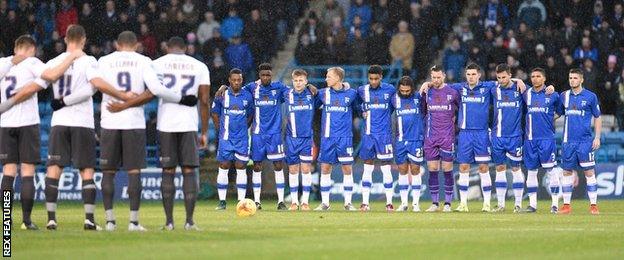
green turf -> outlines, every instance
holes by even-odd
[[[351,259],[366,258],[371,259],[410,258],[502,258],[577,259],[595,257],[602,259],[624,259],[624,201],[601,201],[601,216],[589,216],[586,201],[574,201],[573,215],[559,216],[548,214],[548,201],[540,201],[539,214],[514,214],[510,212],[499,214],[475,212],[467,213],[384,213],[382,204],[375,204],[371,213],[345,212],[335,208],[330,212],[275,212],[273,202],[265,201],[265,209],[251,218],[236,218],[232,201],[225,212],[214,212],[215,200],[197,204],[195,219],[202,232],[188,232],[183,230],[184,214],[183,203],[177,202],[175,210],[176,230],[172,232],[159,231],[159,227],[165,221],[161,203],[143,203],[141,210],[141,223],[150,230],[146,233],[130,233],[126,231],[128,216],[127,204],[116,204],[118,232],[86,232],[82,230],[83,210],[80,204],[61,202],[58,210],[59,230],[54,232],[43,230],[33,232],[19,230],[21,212],[18,202],[14,210],[13,257],[24,259],[131,258],[147,259],[162,258],[219,258],[240,259],[244,257],[272,259],[299,258]],[[35,204],[34,222],[44,229],[46,215],[42,204]],[[99,204],[96,217],[103,225],[103,210]],[[480,210],[480,202],[472,202],[469,209]]]

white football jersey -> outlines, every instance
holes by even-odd
[[[16,65],[11,67],[9,71],[4,76],[0,82],[1,96],[1,101],[4,102],[17,93],[23,87],[39,78],[46,68],[45,64],[35,57],[30,57]],[[19,127],[40,124],[37,94],[35,94],[26,100],[20,103],[15,105],[0,116],[0,127]],[[4,58],[0,58],[0,66],[6,66],[7,63],[11,63],[12,56]],[[41,87],[46,88],[48,84],[40,84]]]
[[[189,56],[182,54],[168,54],[152,62],[154,67],[165,87],[169,88],[182,95],[193,95],[198,96],[199,85],[210,85],[210,76],[207,66],[203,63]],[[165,132],[186,132],[197,131],[199,126],[198,113],[197,107],[190,107],[174,103],[167,103],[160,99],[159,102],[157,124],[157,130]]]
[[[135,52],[121,51],[117,51],[101,58],[98,63],[100,71],[106,81],[119,90],[124,92],[129,91],[138,94],[145,92],[145,85],[160,84],[155,71],[152,67],[152,59]],[[132,107],[117,113],[112,113],[108,111],[106,107],[109,102],[120,102],[116,98],[103,93],[101,112],[101,126],[106,129],[145,129],[145,119],[143,106]]]
[[[52,82],[54,99],[59,99],[85,88],[94,88],[89,81],[95,78],[101,77],[98,68],[97,60],[92,56],[85,55],[73,61],[72,65],[68,69],[61,77],[54,82]],[[51,126],[62,125],[62,126],[94,128],[93,101],[91,97],[86,100],[77,104],[66,106],[54,112],[51,121]],[[59,65],[70,53],[66,52],[47,62],[46,66],[49,68]]]

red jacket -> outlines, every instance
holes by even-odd
[[[70,25],[79,23],[78,22],[78,13],[76,8],[72,7],[67,11],[61,10],[56,14],[56,20],[55,18],[56,25],[56,29],[60,36],[60,37],[64,37],[67,29]]]

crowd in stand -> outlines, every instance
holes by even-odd
[[[0,0],[0,56],[11,55],[13,47],[13,41],[20,35],[27,33],[35,37],[40,48],[37,56],[44,61],[51,59],[64,51],[63,39],[67,26],[78,23],[85,27],[88,37],[88,45],[85,52],[98,58],[114,51],[113,41],[120,32],[127,30],[135,32],[140,40],[139,52],[154,59],[165,53],[164,42],[172,36],[180,36],[187,40],[188,44],[186,53],[208,64],[211,74],[212,84],[218,86],[226,81],[227,72],[230,67],[237,67],[242,69],[247,77],[252,77],[257,64],[269,61],[283,45],[289,33],[293,32],[295,24],[306,6],[307,0],[120,0],[114,1],[86,0]]]
[[[549,83],[555,86],[557,91],[568,89],[567,76],[570,68],[581,68],[584,74],[584,87],[596,93],[600,100],[602,112],[606,114],[615,114],[618,119],[620,129],[624,129],[624,24],[623,1],[617,0],[483,0],[481,6],[473,9],[467,22],[461,25],[450,47],[444,51],[444,67],[451,81],[460,81],[464,65],[471,60],[485,69],[485,78],[495,79],[494,66],[499,63],[507,63],[513,70],[514,76],[528,81],[528,73],[532,68],[541,67],[546,70]]]
[[[420,78],[424,78],[426,69],[437,56],[437,50],[440,49],[447,33],[451,31],[453,22],[461,11],[464,1],[440,0],[436,1],[426,0],[325,0],[323,8],[319,13],[310,12],[307,17],[299,32],[299,42],[295,54],[296,62],[301,65],[354,64],[389,64],[400,60],[407,73]]]

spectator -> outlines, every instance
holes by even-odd
[[[327,36],[325,46],[323,50],[323,59],[322,63],[327,65],[338,64],[348,64],[349,51],[348,47],[345,41],[338,43],[333,36]],[[301,52],[299,55],[303,55]],[[304,51],[303,49],[299,51]]]
[[[595,93],[599,93],[597,85],[596,86],[597,74],[596,70],[594,67],[594,61],[588,58],[584,60],[582,65],[583,77],[584,81],[583,82],[584,86],[588,89]]]
[[[534,29],[541,27],[542,23],[546,22],[546,9],[542,3],[538,0],[523,0],[518,10],[517,15],[519,21],[524,22],[530,27]]]
[[[597,45],[597,49],[600,57],[600,60],[604,62],[607,58],[607,53],[613,48],[615,40],[615,33],[613,29],[611,29],[609,24],[605,19],[599,29],[594,35]]]
[[[559,31],[558,38],[560,40],[559,47],[566,46],[571,49],[577,45],[581,40],[581,34],[577,28],[572,18],[573,17],[566,16],[564,19],[564,27]]]
[[[567,4],[569,5],[564,10],[569,10],[566,16],[572,17],[578,25],[582,28],[589,24],[591,12],[591,7],[587,4],[592,1],[572,0],[572,2]]]
[[[185,38],[188,32],[192,30],[192,26],[191,28],[184,20],[184,15],[182,11],[178,11],[176,17],[175,21],[172,22],[170,32],[172,36],[178,36],[182,38]]]
[[[322,49],[316,44],[312,44],[310,38],[309,34],[302,34],[299,40],[299,43],[295,51],[295,57],[297,64],[302,65],[307,65],[320,64],[321,60],[320,60]]]
[[[489,51],[488,56],[488,60],[496,66],[496,64],[499,64],[505,62],[508,54],[508,50],[503,47],[503,38],[500,36],[495,39],[492,49]]]
[[[322,13],[321,20],[323,24],[327,25],[331,24],[334,17],[339,17],[344,20],[345,14],[343,8],[338,4],[336,4],[334,0],[325,0],[325,5]]]
[[[140,32],[140,28],[138,24],[128,19],[130,19],[128,15],[124,12],[122,12],[119,16],[119,23],[116,32],[117,35],[122,32],[125,31],[131,31],[135,33],[139,33]]]
[[[201,23],[197,30],[197,35],[199,44],[204,44],[205,42],[213,37],[213,32],[215,28],[219,28],[220,27],[220,23],[214,20],[214,16],[213,12],[209,11],[205,13],[204,14],[204,22]]]
[[[79,22],[84,28],[87,35],[91,37],[93,35],[98,35],[94,33],[97,26],[97,18],[93,15],[93,11],[91,5],[88,3],[84,3],[82,7],[82,10],[79,18]]]
[[[154,0],[150,0],[147,5],[147,7],[144,12],[147,17],[148,22],[151,24],[152,24],[159,20],[160,18],[161,11],[159,9]]]
[[[217,48],[211,56],[213,56],[212,60],[209,62],[208,67],[209,67],[211,84],[213,86],[211,89],[211,96],[212,98],[220,85],[228,84],[227,81],[228,72],[229,70],[225,63],[222,50]]]
[[[364,3],[364,0],[355,0],[351,6],[348,15],[347,24],[350,28],[354,26],[354,21],[356,16],[360,17],[361,23],[358,27],[361,31],[363,35],[367,35],[370,25],[372,21],[372,11],[369,5]]]
[[[616,2],[613,9],[613,14],[610,20],[610,24],[615,25],[621,24],[624,20],[623,5],[621,2]]]
[[[166,13],[165,12],[161,12],[159,16],[159,20],[158,21],[154,23],[154,28],[153,32],[156,37],[158,42],[166,41],[167,39],[171,37],[171,28],[170,24],[171,24]]]
[[[353,20],[353,22],[350,26],[348,32],[347,39],[350,43],[351,42],[354,40],[356,30],[359,30],[363,37],[366,37],[367,35],[364,30],[364,29],[361,18],[360,17],[356,15]]]
[[[541,44],[537,44],[533,51],[528,53],[527,56],[524,56],[524,60],[526,61],[526,68],[534,68],[539,67],[543,68],[546,66],[547,60],[545,53],[545,49],[544,45],[540,43]]]
[[[309,36],[310,44],[318,44],[323,45],[323,40],[326,38],[325,35],[326,30],[323,24],[319,22],[315,12],[310,12],[306,21],[302,26],[299,32],[300,39],[303,34],[307,34]]]
[[[168,19],[171,21],[175,21],[177,17],[177,14],[180,10],[181,12],[181,6],[179,0],[170,0],[170,2],[169,6],[165,9],[167,13]]]
[[[389,10],[388,5],[388,0],[379,0],[376,2],[378,3],[373,5],[372,12],[372,23],[379,23],[383,25],[387,24],[390,18]]]
[[[350,63],[356,65],[358,65],[365,64],[367,60],[366,51],[367,44],[365,39],[363,37],[362,32],[358,29],[356,29],[354,33],[354,37],[352,42],[350,42],[351,58]]]
[[[367,59],[366,63],[371,64],[381,64],[379,65],[389,64],[389,53],[388,48],[390,43],[388,38],[385,33],[383,24],[376,23],[372,25],[373,34],[367,39],[366,46],[366,55]]]
[[[198,9],[193,2],[193,0],[185,0],[183,6],[182,4],[181,10],[183,14],[184,20],[184,22],[191,26],[195,26],[197,24],[199,17],[199,13]]]
[[[233,35],[231,38],[231,43],[225,50],[225,54],[227,62],[231,67],[241,69],[246,77],[244,77],[249,79],[253,77],[253,70],[254,62],[252,54],[247,44],[246,43],[242,43],[242,39],[240,35]]]
[[[138,16],[139,12],[139,8],[138,4],[136,0],[128,0],[128,6],[126,7],[125,12],[128,16],[130,21],[137,21]]]
[[[270,29],[268,26],[268,21],[262,20],[260,14],[260,10],[255,9],[251,11],[251,17],[245,25],[244,30],[244,38],[248,45],[251,50],[256,62],[254,67],[257,67],[260,63],[269,61],[270,56],[268,51],[270,42],[267,41],[266,35],[270,35]]]
[[[143,46],[145,55],[151,57],[149,58],[155,59],[156,57],[156,53],[157,43],[156,39],[153,34],[152,34],[148,25],[146,24],[141,24],[140,29],[141,32],[139,37],[138,40]]]
[[[480,12],[481,24],[485,29],[489,28],[494,27],[498,24],[501,24],[506,27],[510,26],[511,22],[510,21],[510,13],[507,6],[503,3],[498,0],[489,0],[486,4],[481,7]]]
[[[600,29],[603,21],[604,21],[604,16],[603,12],[604,12],[603,4],[601,0],[598,0],[594,3],[593,8],[593,16],[591,20],[592,30],[596,31]]]
[[[476,44],[472,44],[468,58],[469,61],[478,65],[482,68],[487,68],[488,66],[487,61],[487,57],[483,51],[482,52],[481,48],[478,43],[474,43]]]
[[[7,16],[6,23],[0,26],[4,27],[0,32],[0,36],[2,36],[2,41],[6,47],[7,51],[12,51],[13,44],[13,40],[20,36],[22,34],[26,32],[25,24],[21,23],[16,14],[15,10],[10,10]]]
[[[584,59],[590,59],[595,62],[596,61],[598,61],[598,51],[596,48],[592,48],[590,38],[588,37],[583,37],[581,44],[581,46],[577,47],[575,51],[573,56],[576,61],[580,61]]]
[[[402,61],[403,68],[407,70],[412,70],[412,59],[415,47],[415,41],[413,36],[408,30],[408,24],[404,21],[400,21],[398,25],[398,32],[392,36],[390,43],[390,55],[392,56],[393,62]]]
[[[393,0],[389,2],[388,7],[389,18],[385,26],[386,31],[391,31],[396,29],[399,21],[410,21],[410,5],[409,1],[405,0]]]
[[[544,68],[549,81],[555,88],[556,92],[561,92],[565,90],[564,87],[566,84],[567,72],[563,71],[559,65],[555,61],[554,57],[550,56],[546,58],[546,65]],[[529,66],[527,68],[531,69],[534,67]]]
[[[616,101],[616,105],[615,114],[617,118],[620,131],[624,128],[624,70],[623,68],[618,78],[616,79],[615,84],[619,94],[617,99]]]
[[[327,35],[333,37],[334,41],[338,46],[342,45],[346,46],[347,37],[347,33],[346,29],[342,26],[342,19],[339,17],[334,17],[332,20],[331,26],[328,30]]]
[[[231,38],[236,35],[238,36],[242,35],[243,31],[243,20],[239,17],[236,9],[233,8],[228,11],[228,17],[222,21],[221,30],[221,34],[223,38],[227,41]]]
[[[61,0],[60,8],[56,15],[55,22],[56,20],[56,29],[59,34],[61,38],[63,38],[69,25],[78,23],[78,13],[71,0]]]
[[[600,99],[601,111],[605,114],[614,114],[617,106],[617,101],[619,97],[616,81],[620,73],[616,66],[617,66],[617,59],[615,55],[610,55],[607,60],[607,65],[605,70],[600,77],[601,79],[600,87],[598,93],[596,93]]]
[[[204,63],[205,61],[201,54],[196,50],[196,45],[194,44],[188,44],[186,50],[186,55],[188,55]]]
[[[101,19],[102,23],[102,39],[98,42],[100,43],[111,40],[116,38],[118,33],[118,15],[116,11],[116,7],[114,1],[108,0],[105,5],[105,11]]]
[[[221,37],[220,28],[218,28],[218,27],[214,29],[212,38],[205,42],[202,49],[206,60],[209,60],[213,58],[212,56],[216,49],[223,51],[225,50],[228,44],[226,40]]]
[[[466,63],[467,57],[466,53],[461,49],[460,41],[455,37],[452,41],[451,46],[445,50],[443,60],[443,67],[447,74],[451,74],[455,79],[459,79],[461,76],[462,70]]]

